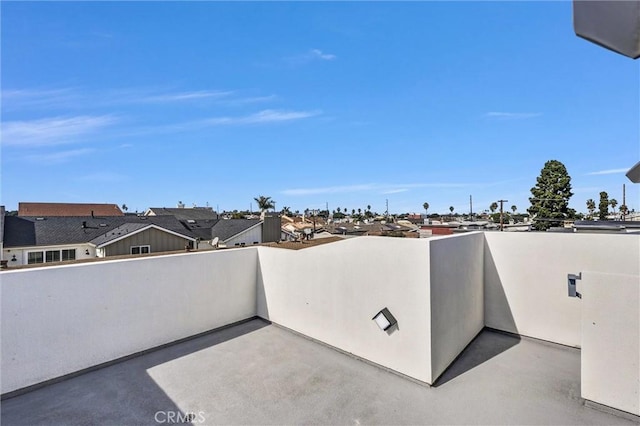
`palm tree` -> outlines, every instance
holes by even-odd
[[[122,211],[126,212],[127,210],[128,212],[128,208],[126,204],[122,204],[122,208],[121,206]]]
[[[358,211],[358,215],[361,215],[361,208],[358,208],[357,211]]]
[[[262,213],[263,212],[271,208],[275,208],[275,201],[270,198],[272,197],[267,197],[261,195],[253,199],[257,202],[257,203]]]
[[[596,204],[594,200],[593,199],[589,199],[586,201],[586,205],[589,213],[589,218],[592,219],[593,219],[593,215],[595,211],[596,207]]]
[[[370,211],[371,210],[371,206],[369,205],[367,205],[367,210]]]
[[[339,207],[336,209],[339,214],[341,212],[341,208]]]
[[[291,214],[291,212],[290,207],[286,206],[282,208],[281,214],[283,215],[290,216]]]
[[[512,210],[514,214],[516,213],[517,209],[516,205],[512,205],[511,207],[511,211]]]
[[[615,209],[618,204],[617,200],[612,198],[609,202],[609,203],[613,210],[614,215],[615,213]]]
[[[426,201],[423,205],[423,207],[425,210],[425,215],[429,215],[428,214],[429,203],[427,202]]]
[[[353,209],[352,210],[352,215],[355,215],[355,211],[357,210]]]
[[[628,207],[624,204],[623,203],[620,207],[619,211],[621,212],[623,216],[626,216],[628,213]]]
[[[497,202],[493,202],[490,206],[490,209],[492,213],[494,213],[498,207],[498,206]]]

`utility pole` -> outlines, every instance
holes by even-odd
[[[388,222],[389,213],[388,204],[388,199],[386,199],[386,205],[385,218]]]
[[[500,203],[500,231],[503,231],[503,226],[504,228],[503,221],[503,203],[508,202],[508,200],[501,200],[503,199],[497,201]]]
[[[469,196],[470,204],[470,219],[471,223],[473,221],[473,217],[472,202],[472,195]]]

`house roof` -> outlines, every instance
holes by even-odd
[[[152,207],[147,210],[145,215],[152,216],[159,216],[174,215],[179,221],[196,220],[218,220],[218,214],[210,207],[180,208]]]
[[[148,223],[139,222],[141,223],[126,223],[122,225],[118,226],[107,232],[97,237],[90,241],[94,245],[99,246],[117,239],[124,235],[128,235],[136,233],[141,230],[147,228],[152,225]]]
[[[116,204],[71,203],[45,203],[19,202],[18,216],[24,217],[67,216],[91,216],[91,215],[104,217],[105,216],[124,216],[124,214]]]
[[[219,220],[211,229],[211,237],[213,238],[218,237],[220,240],[225,241],[246,230],[261,223],[261,221],[256,219],[229,219],[225,220]]]
[[[40,246],[89,243],[96,239],[101,245],[112,239],[106,235],[120,232],[120,236],[126,229],[130,232],[152,225],[182,235],[186,238],[195,238],[196,236],[186,228],[173,216],[141,217],[124,216],[120,217],[93,217],[89,216],[67,217],[46,217],[42,218],[30,217],[6,216],[5,221],[5,247]]]

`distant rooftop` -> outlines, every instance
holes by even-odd
[[[154,207],[150,207],[144,214],[148,216],[153,216],[174,215],[179,221],[194,220],[214,220],[219,219],[218,214],[210,207],[180,208]]]
[[[29,202],[19,202],[18,216],[89,216],[93,215],[98,216],[124,216],[124,214],[116,204],[102,204],[80,203],[51,203]]]

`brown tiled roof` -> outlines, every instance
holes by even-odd
[[[116,204],[100,204],[78,203],[43,203],[19,202],[18,216],[28,217],[65,216],[96,216],[124,216],[124,214]]]

